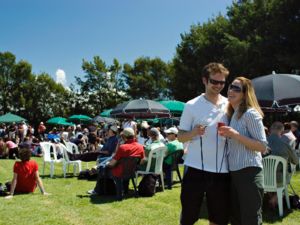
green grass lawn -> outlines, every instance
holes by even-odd
[[[42,196],[37,188],[35,194],[23,195],[17,195],[12,199],[8,200],[0,197],[0,225],[19,224],[100,224],[102,225],[151,224],[155,225],[160,224],[178,224],[180,212],[180,184],[176,184],[172,190],[165,190],[165,192],[159,192],[150,198],[134,198],[132,194],[127,197],[121,202],[114,201],[114,197],[109,197],[99,196],[90,198],[85,192],[95,187],[95,181],[79,180],[75,177],[62,178],[62,174],[61,165],[57,163],[55,171],[56,176],[52,179],[48,177],[42,179],[47,192],[53,194],[49,196]],[[278,216],[278,211],[264,211],[264,224],[291,224],[298,225],[300,220],[300,210],[293,210],[289,211],[285,209],[285,215],[281,220]],[[12,177],[13,160],[0,160],[0,182],[10,181]],[[293,185],[297,192],[300,193],[300,174],[299,170],[293,179]],[[39,163],[41,172],[42,164],[41,158],[32,158]],[[208,224],[207,219],[202,219],[196,224]],[[46,169],[46,174],[49,174],[49,165]],[[205,209],[202,214],[206,217]],[[85,167],[85,162],[82,166]]]

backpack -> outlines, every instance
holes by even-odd
[[[98,182],[99,182],[98,187],[99,188],[95,191],[100,195],[116,195],[116,186],[114,180],[110,178],[100,178]]]
[[[151,197],[155,194],[156,190],[156,186],[157,176],[153,174],[148,174],[144,176],[138,186],[138,190],[139,196],[147,197]]]
[[[296,209],[300,209],[300,200],[298,195],[296,194],[292,195],[290,195],[289,198],[291,204],[291,208]]]

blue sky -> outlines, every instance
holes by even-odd
[[[57,75],[67,86],[71,83],[75,83],[74,77],[85,75],[81,68],[83,58],[89,61],[98,54],[108,65],[112,64],[113,58],[117,58],[121,64],[128,63],[132,64],[136,58],[141,56],[158,57],[166,61],[172,60],[176,47],[180,42],[180,34],[189,31],[191,25],[205,22],[220,13],[226,15],[226,7],[231,6],[232,0],[110,0],[4,0],[0,0],[0,52],[9,51],[16,55],[17,60],[23,59],[31,63],[33,72],[37,74],[45,72],[57,80]]]

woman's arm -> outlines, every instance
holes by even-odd
[[[265,145],[261,142],[257,140],[241,135],[239,132],[232,128],[228,126],[222,126],[224,127],[220,127],[219,130],[218,129],[220,135],[225,137],[234,139],[238,141],[244,145],[249,149],[254,151],[258,151],[262,153],[264,153],[267,149]]]
[[[49,193],[45,192],[45,190],[42,182],[39,175],[38,170],[35,174],[35,178],[38,186],[40,190],[43,195],[49,195]]]
[[[10,194],[4,198],[8,199],[13,198],[14,192],[16,187],[17,181],[17,173],[14,173],[14,175],[12,181],[10,190]]]

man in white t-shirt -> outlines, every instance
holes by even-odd
[[[189,225],[193,224],[198,220],[200,208],[205,194],[207,201],[208,217],[210,225],[217,224],[228,224],[229,219],[230,197],[230,183],[227,165],[225,139],[217,134],[218,122],[222,122],[228,125],[227,117],[225,113],[227,105],[227,99],[220,94],[225,85],[226,79],[229,72],[222,64],[216,63],[210,63],[203,68],[202,75],[202,81],[205,86],[205,93],[187,102],[184,109],[180,122],[179,129],[178,140],[182,142],[189,142],[187,155],[184,163],[187,169],[183,179],[181,194],[181,199],[182,209],[180,221],[182,225]]]

